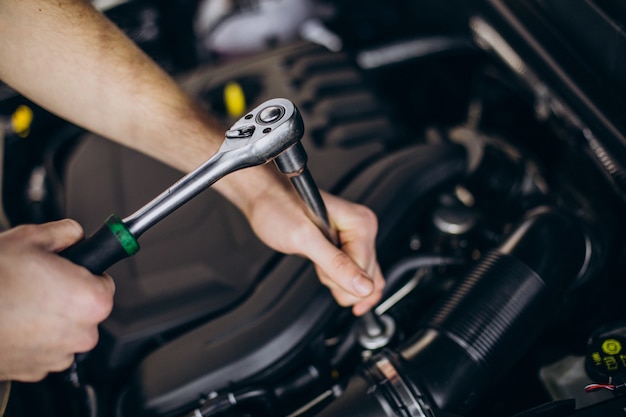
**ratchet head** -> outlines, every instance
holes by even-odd
[[[283,152],[301,140],[304,132],[304,126],[301,115],[293,103],[286,99],[279,98],[269,100],[258,106],[236,122],[225,134],[225,140],[218,152],[235,158],[244,165],[249,166],[261,165],[273,160]]]

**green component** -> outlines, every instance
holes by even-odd
[[[109,229],[116,237],[126,252],[128,256],[131,256],[138,252],[140,247],[138,241],[128,229],[120,217],[114,214],[107,219],[106,224]]]

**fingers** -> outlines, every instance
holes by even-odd
[[[1,380],[11,380],[29,383],[35,383],[43,380],[47,376],[49,372],[60,372],[69,368],[72,364],[75,358],[75,355],[70,353],[63,353],[57,355],[46,357],[45,361],[35,360],[28,369],[20,370],[16,372],[12,372],[10,378],[6,378],[6,376],[0,375]]]
[[[91,274],[88,270],[61,257],[55,253],[83,238],[82,228],[73,220],[63,220],[44,224],[20,226],[0,234],[0,283],[3,289],[0,293],[0,315],[4,318],[0,323],[0,374],[8,375],[12,379],[24,381],[36,381],[42,379],[48,372],[66,369],[72,362],[75,353],[88,351],[94,348],[98,341],[98,325],[109,316],[113,308],[114,282],[109,275],[98,276]]]
[[[334,297],[341,306],[353,306],[352,310],[355,315],[362,315],[373,307],[381,299],[384,280],[376,257],[375,242],[378,226],[376,217],[372,211],[362,205],[354,204],[330,195],[324,195],[329,213],[340,236],[341,249],[327,242],[311,238],[307,239],[307,255],[316,265],[320,281],[330,289]]]
[[[379,266],[376,262],[374,271],[371,276],[373,277],[374,283],[374,290],[372,294],[365,299],[355,303],[352,309],[354,315],[359,316],[363,315],[368,311],[375,307],[382,298],[382,292],[385,285],[385,281]]]
[[[93,275],[84,268],[54,255],[49,261],[49,274],[54,276],[55,286],[59,292],[66,294],[66,310],[78,321],[82,320],[90,324],[102,322],[110,313],[112,309],[112,301],[115,290],[114,280],[107,274],[100,276]],[[65,219],[34,226],[24,226],[36,229],[32,234],[34,244],[49,252],[58,252],[74,244],[83,237],[83,229],[75,220]]]
[[[321,282],[335,292],[339,297],[338,302],[345,306],[350,305],[357,301],[370,295],[374,290],[374,280],[350,258],[348,254],[325,242],[320,242],[316,249],[309,252],[311,258],[318,268],[318,274]]]
[[[358,296],[337,284],[335,280],[328,277],[326,273],[318,268],[318,274],[321,282],[329,288],[336,301],[342,306],[347,307],[352,306],[352,311],[354,315],[359,316],[364,314],[371,309],[380,301],[382,294],[382,290],[384,287],[384,279],[378,267],[372,277],[373,291],[366,296]]]
[[[86,326],[93,326],[105,320],[110,314],[113,308],[113,298],[115,291],[115,285],[113,280],[109,275],[97,276],[86,276],[82,275],[75,275],[75,279],[68,283],[74,287],[66,290],[66,313],[68,318]]]
[[[82,227],[75,221],[71,219],[64,219],[58,221],[50,222],[35,226],[21,226],[26,229],[25,233],[30,233],[33,237],[34,243],[39,245],[42,248],[52,252],[59,252],[74,244],[84,237],[84,233]]]

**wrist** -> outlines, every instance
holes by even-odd
[[[272,163],[261,166],[243,169],[235,172],[223,178],[214,185],[215,189],[223,195],[242,211],[248,219],[252,218],[252,214],[255,205],[259,200],[267,198],[277,199],[280,196],[290,195],[290,185],[286,178],[280,174]]]

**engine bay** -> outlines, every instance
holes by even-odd
[[[373,315],[362,320],[336,305],[307,260],[275,253],[262,244],[233,205],[210,188],[144,235],[141,253],[110,268],[117,285],[114,311],[100,328],[100,343],[80,365],[98,406],[87,408],[61,375],[51,375],[39,384],[14,384],[7,416],[253,416],[585,417],[622,415],[626,405],[626,307],[621,298],[624,289],[623,230],[625,145],[622,107],[621,34],[607,31],[626,15],[619,7],[603,1],[377,1],[136,1],[99,7],[227,126],[262,101],[281,96],[293,101],[302,114],[310,169],[321,188],[372,208],[379,218],[378,255],[388,285]],[[0,116],[8,121],[24,105],[35,114],[27,129],[4,134],[3,209],[10,225],[65,217],[77,218],[86,231],[95,230],[110,213],[130,213],[181,177],[181,172],[59,120],[4,86],[0,90]],[[576,25],[594,27],[587,36]]]

